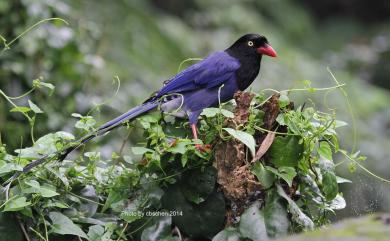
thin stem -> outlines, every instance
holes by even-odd
[[[150,217],[146,222],[136,229],[130,233],[128,234],[131,235],[134,233],[135,233],[147,225],[152,219],[152,217]]]
[[[343,95],[345,99],[347,104],[347,108],[352,120],[353,138],[352,150],[351,152],[353,153],[355,151],[357,143],[357,127],[355,115],[353,111],[352,106],[349,100],[347,92],[342,88],[340,88],[340,90]],[[338,80],[337,80],[335,76],[332,72],[328,66],[327,69],[330,74],[335,82],[339,85],[340,85]]]
[[[46,221],[42,213],[40,213],[41,218],[42,217],[45,230],[45,234],[46,240],[50,240],[48,238],[48,232],[47,228]]]
[[[97,205],[104,206],[104,204],[100,203],[90,199],[80,196],[71,192],[69,192],[69,194],[74,196],[85,201],[97,204]]]
[[[354,163],[370,175],[377,179],[386,183],[390,184],[390,180],[386,179],[375,174],[359,163],[359,162],[352,158],[345,152],[347,151],[340,150],[340,151],[346,158]],[[327,141],[334,149],[335,147],[335,146],[332,142],[328,141]]]
[[[68,21],[67,23],[64,19],[58,18],[48,18],[39,21],[31,26],[25,30],[15,38],[8,43],[6,43],[6,39],[2,37],[1,39],[3,40],[5,46],[1,52],[0,51],[0,56],[7,50],[9,49],[12,44],[20,38],[22,37],[34,28],[39,25],[45,22],[50,21],[58,20],[63,22],[68,25]]]
[[[118,237],[117,241],[120,241],[120,239],[122,236],[124,232],[127,228],[129,223],[127,221],[124,227],[121,231]]]
[[[46,241],[47,241],[49,240],[44,238],[46,237],[44,237],[37,231],[31,227],[28,228],[32,231],[39,237],[43,240]]]
[[[200,61],[204,59],[200,58],[189,58],[184,60],[179,64],[179,66],[177,72],[178,73],[180,72],[183,64],[190,61]]]
[[[96,104],[94,107],[89,110],[86,116],[89,116],[94,110],[99,108],[100,106],[105,105],[113,100],[113,99],[119,92],[121,84],[121,82],[118,76],[114,76],[113,82],[114,81],[116,80],[117,84],[117,87],[113,95],[109,98],[100,103]]]
[[[19,96],[13,97],[8,96],[9,99],[14,100],[22,98],[28,95],[34,91],[35,89],[35,87],[34,87],[25,93]]]
[[[12,101],[11,100],[9,97],[10,96],[7,96],[0,88],[0,93],[11,105],[15,108],[19,107]],[[21,112],[29,121],[31,121],[31,117],[26,114],[27,113]]]
[[[300,136],[300,134],[289,133],[285,133],[274,131],[268,130],[264,128],[258,126],[254,126],[254,129],[261,131],[263,131],[269,133],[273,133],[279,135],[297,136]]]
[[[16,215],[16,218],[21,229],[25,238],[27,241],[31,241],[30,237],[29,237],[28,233],[27,233],[25,228],[23,222],[22,222],[20,217]]]

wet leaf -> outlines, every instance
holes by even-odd
[[[251,172],[256,176],[263,188],[267,189],[272,186],[275,180],[275,175],[270,171],[265,168],[260,162],[257,162],[252,165]]]
[[[255,141],[252,135],[249,134],[245,132],[239,130],[235,130],[230,128],[222,128],[235,138],[237,139],[246,145],[249,149],[253,157],[254,155],[255,157]]]
[[[137,155],[142,155],[146,153],[152,153],[155,151],[153,150],[148,148],[142,147],[132,147],[131,149],[134,154]]]
[[[15,107],[10,110],[10,112],[17,112],[26,113],[32,110],[28,107],[20,106],[17,107]]]
[[[51,232],[57,233],[60,234],[67,234],[79,236],[84,238],[88,238],[86,234],[84,232],[80,227],[73,223],[73,221],[66,216],[59,212],[51,212],[50,211],[49,216],[52,222],[51,228],[52,226]]]
[[[337,176],[336,175],[337,183],[341,184],[339,183],[352,183],[352,181],[348,179]]]
[[[89,227],[89,230],[87,234],[88,236],[88,241],[102,241],[102,239],[101,238],[104,233],[104,228],[100,225],[94,225]]]
[[[150,226],[146,228],[142,231],[141,237],[141,241],[160,241],[165,239],[163,238],[170,236],[172,219],[169,215],[165,217],[158,217],[154,218],[154,223]]]
[[[329,208],[336,210],[344,209],[346,206],[346,202],[344,198],[344,197],[339,194],[337,194],[337,196],[333,199],[329,205]]]
[[[286,206],[282,202],[281,198],[273,188],[274,191],[269,191],[265,203],[264,212],[264,216],[266,228],[268,236],[273,238],[287,235],[290,225],[290,220],[289,220]]]
[[[178,185],[173,185],[166,190],[162,200],[162,205],[166,210],[175,212],[179,215],[172,216],[172,221],[174,225],[178,226],[180,230],[192,237],[211,237],[220,231],[223,226],[225,218],[225,201],[223,195],[217,192],[210,194],[206,200],[198,205],[188,201],[182,193]]]
[[[247,209],[243,213],[240,218],[240,222],[238,228],[240,232],[243,237],[249,238],[254,241],[260,241],[268,239],[265,223],[264,218],[264,214],[260,210],[260,204],[259,202],[255,202]]]
[[[280,94],[279,101],[278,99],[279,107],[282,108],[283,108],[287,106],[290,102],[289,98],[287,94],[289,94],[285,91],[281,91]]]
[[[2,176],[8,173],[16,171],[22,171],[23,169],[24,168],[20,165],[13,163],[7,163],[0,161],[0,176]]]
[[[321,141],[323,142],[320,142],[318,150],[319,155],[328,160],[332,160],[332,151],[330,145],[325,141]]]
[[[298,162],[301,158],[303,151],[303,145],[299,143],[299,138],[295,136],[287,136],[283,137],[278,135],[274,140],[268,152],[270,157],[270,162],[274,164],[275,166],[280,167],[285,166],[292,167],[296,167],[298,164]]]
[[[31,109],[34,113],[44,113],[39,107],[30,100],[28,100],[29,105]]]
[[[202,111],[201,115],[203,115],[209,118],[212,117],[216,116],[217,114],[221,114],[226,117],[229,118],[234,118],[234,114],[230,111],[225,109],[212,107],[210,108],[206,108]]]
[[[206,200],[209,195],[213,192],[216,182],[217,170],[213,167],[207,167],[203,172],[199,169],[187,172],[184,176],[183,174],[182,183],[180,186],[182,192],[187,199],[188,200],[197,204],[198,204]]]
[[[176,141],[175,145],[168,148],[167,151],[175,154],[177,154],[175,153],[184,154],[187,150],[186,146],[192,143],[191,140],[185,139],[180,139]]]
[[[299,224],[302,225],[303,228],[307,230],[313,230],[315,226],[313,221],[304,213],[302,211],[296,203],[284,192],[283,188],[279,185],[277,185],[277,193],[287,201],[289,205],[288,209],[292,216],[292,219]]]
[[[328,201],[332,200],[337,196],[338,192],[338,185],[336,175],[331,171],[325,171],[322,176],[322,189],[324,193],[326,198]]]
[[[267,166],[266,169],[271,172],[283,179],[283,180],[287,182],[287,183],[291,188],[293,179],[296,175],[297,174],[294,168],[292,167],[281,167],[277,169],[273,168],[274,167]]]
[[[26,207],[31,205],[31,202],[27,201],[26,197],[16,197],[11,199],[5,204],[4,211],[18,211],[23,209]]]
[[[239,241],[241,240],[241,236],[237,229],[229,227],[219,232],[218,234],[213,237],[212,241]]]
[[[8,213],[0,213],[0,241],[21,241],[25,240],[21,231],[20,232],[20,227],[15,219],[14,215],[12,215]]]

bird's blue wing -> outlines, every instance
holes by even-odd
[[[235,72],[240,66],[239,61],[233,57],[232,57],[223,51],[219,51],[212,54],[205,59],[189,67],[178,74],[168,81],[165,86],[156,93],[157,98],[167,94],[174,93],[179,93],[189,91],[193,91],[202,88],[211,88],[222,85],[226,81],[230,79],[235,77]]]

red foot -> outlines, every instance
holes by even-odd
[[[201,145],[203,144],[195,144],[195,147],[198,151],[203,152],[210,152],[211,150],[211,145],[209,144]]]

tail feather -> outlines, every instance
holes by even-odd
[[[10,183],[18,177],[23,173],[25,173],[29,171],[33,168],[39,165],[45,163],[49,159],[54,157],[61,161],[65,159],[67,155],[89,141],[98,136],[100,136],[120,126],[124,123],[133,119],[147,112],[156,108],[160,104],[157,102],[148,102],[138,106],[134,107],[125,113],[102,125],[95,131],[88,134],[77,141],[77,143],[64,149],[52,154],[48,154],[30,163],[23,168],[23,171],[15,173],[6,183]]]
[[[131,109],[127,112],[119,116],[112,120],[107,122],[99,127],[97,131],[103,131],[103,130],[115,128],[116,126],[120,125],[125,122],[137,117],[142,114],[147,112],[157,107],[159,103],[155,102],[148,102],[136,107],[135,107]]]

